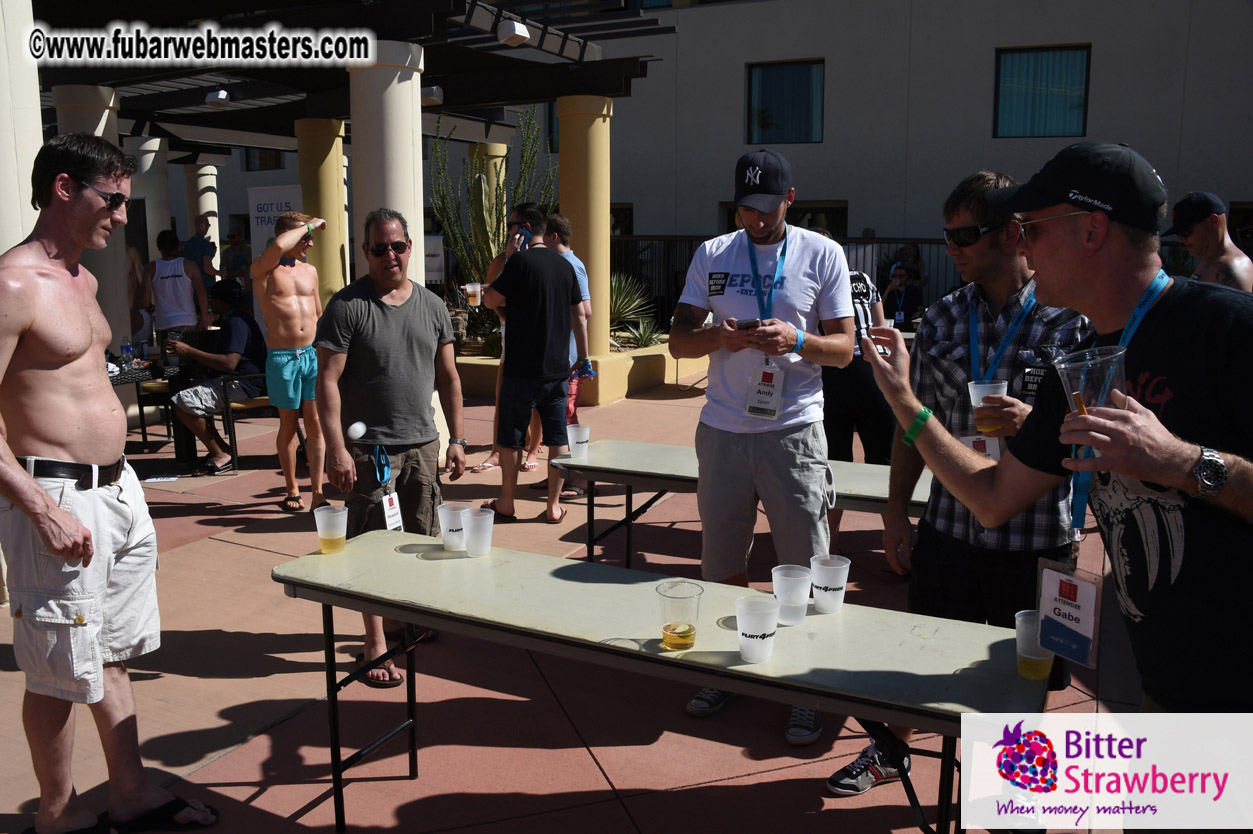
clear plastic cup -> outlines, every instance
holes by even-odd
[[[590,426],[583,424],[567,425],[567,433],[570,446],[570,455],[573,457],[586,457],[590,440]]]
[[[656,586],[656,591],[659,597],[661,611],[662,645],[665,650],[678,651],[693,648],[695,640],[700,598],[704,588],[696,583],[683,580],[663,582]]]
[[[780,605],[778,625],[797,625],[802,623],[807,613],[811,587],[811,568],[793,565],[780,565],[772,569],[773,592]]]
[[[778,600],[762,595],[756,594],[737,598],[736,603],[736,617],[741,657],[744,663],[758,663],[767,661],[771,657],[778,622],[779,606]]]
[[[328,505],[317,508],[314,512],[314,516],[322,553],[326,554],[340,552],[346,547],[347,508],[343,506],[332,506]]]
[[[462,512],[472,508],[470,504],[462,502],[446,502],[438,505],[437,509],[444,550],[449,551],[466,551],[466,542]]]
[[[466,286],[466,295],[467,305],[471,307],[476,307],[480,305],[481,299],[481,283],[468,283]]]
[[[811,557],[812,585],[814,606],[817,613],[835,613],[842,607],[851,561],[843,556],[831,555]]]
[[[468,556],[484,556],[490,552],[494,519],[494,511],[487,508],[472,508],[461,511],[465,537],[465,548]]]
[[[976,408],[985,406],[983,400],[986,396],[1007,395],[1008,381],[997,381],[982,383],[973,381],[968,383],[969,396],[972,404]],[[976,420],[976,429],[981,432],[994,431],[1002,426],[999,422],[981,424]]]
[[[1039,645],[1039,612],[1035,610],[1025,610],[1015,613],[1015,623],[1018,673],[1021,677],[1032,680],[1043,680],[1048,678],[1053,660],[1053,654]]]

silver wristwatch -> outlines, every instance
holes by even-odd
[[[1217,451],[1201,446],[1201,456],[1192,471],[1198,482],[1199,488],[1194,497],[1205,499],[1214,499],[1226,485],[1228,478],[1228,468],[1223,458]]]
[[[467,440],[460,438],[450,438],[448,441],[449,445],[453,445],[453,444],[461,446],[464,448],[467,446]]]

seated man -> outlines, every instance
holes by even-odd
[[[194,360],[209,370],[201,384],[183,389],[172,397],[176,416],[205,446],[208,452],[194,471],[196,475],[219,474],[231,471],[232,463],[228,448],[209,416],[221,413],[225,405],[223,376],[263,374],[266,362],[265,341],[256,322],[242,306],[244,295],[242,288],[235,281],[223,281],[214,284],[208,291],[210,308],[218,317],[219,329],[214,353],[198,349],[182,341],[167,340],[167,351]],[[264,379],[253,379],[230,386],[230,398],[238,402],[264,394]]]

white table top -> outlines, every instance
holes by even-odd
[[[957,735],[962,712],[1037,712],[1043,708],[1045,684],[1018,678],[1013,630],[846,604],[837,614],[810,614],[801,626],[779,627],[771,660],[761,664],[742,664],[734,624],[734,599],[757,591],[705,582],[694,649],[669,653],[660,649],[660,613],[655,586],[674,577],[498,548],[480,559],[444,551],[438,539],[390,531],[375,531],[353,539],[341,554],[305,556],[275,567],[272,576],[291,596],[430,625],[502,643],[759,696]]]
[[[697,459],[694,447],[631,441],[606,439],[591,441],[586,457],[560,456],[552,460],[553,466],[589,480],[624,484],[639,489],[651,489],[694,493],[698,471]],[[887,502],[890,466],[829,460],[834,477],[837,499],[836,509],[882,512]],[[910,504],[910,516],[921,517],[930,494],[933,475],[925,469],[915,486]]]

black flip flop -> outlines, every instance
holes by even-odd
[[[403,676],[399,679],[391,679],[390,672],[397,669],[392,661],[379,668],[388,671],[389,676],[388,680],[384,681],[375,680],[368,677],[361,678],[361,682],[372,688],[387,689],[393,688],[402,685],[405,681]],[[356,663],[359,668],[365,665],[364,653],[356,655]]]

